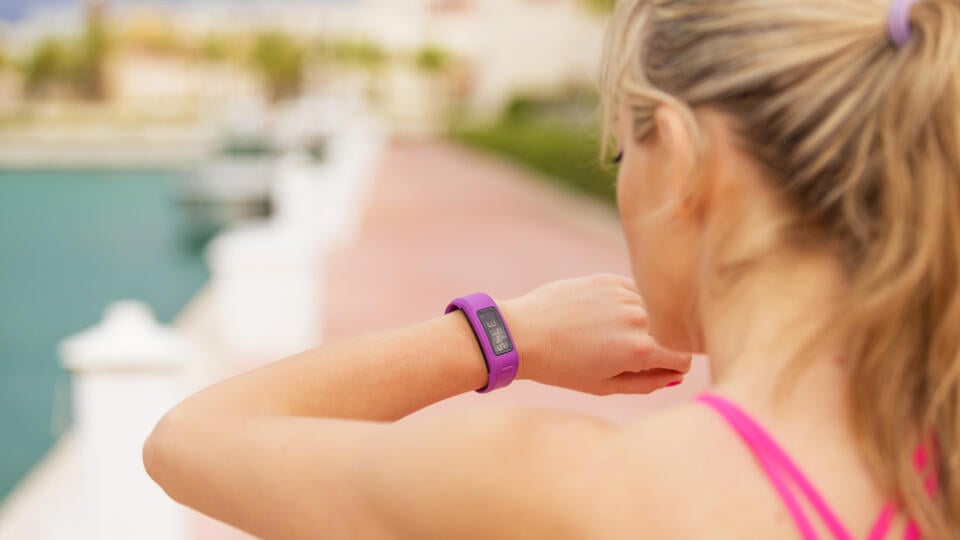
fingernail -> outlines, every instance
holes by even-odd
[[[674,387],[679,385],[684,381],[680,380],[682,381],[675,381],[667,384],[666,387]]]

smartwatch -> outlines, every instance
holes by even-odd
[[[488,374],[488,384],[483,388],[477,389],[476,392],[485,393],[508,385],[513,381],[518,370],[519,359],[515,344],[510,333],[496,304],[491,297],[483,293],[476,293],[452,300],[446,308],[445,315],[458,309],[463,312],[469,322],[485,360]]]

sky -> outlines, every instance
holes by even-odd
[[[41,8],[53,6],[65,6],[81,4],[83,0],[0,0],[0,19],[5,20],[17,20],[28,14],[32,11]],[[142,0],[109,0],[108,4],[131,3]],[[192,0],[162,0],[165,2],[175,3],[176,2],[189,2]],[[343,0],[308,0],[317,2],[345,1]],[[233,1],[242,1],[240,0],[230,0]]]
[[[58,3],[63,4],[69,3],[71,0],[0,0],[0,18],[8,20],[15,20],[21,17],[35,7]]]

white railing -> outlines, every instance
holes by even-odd
[[[293,151],[282,159],[273,186],[274,217],[263,222],[242,224],[220,234],[210,245],[207,254],[212,279],[191,309],[192,313],[183,334],[157,323],[147,305],[128,300],[110,305],[99,324],[61,343],[62,364],[71,372],[74,391],[74,426],[0,509],[0,538],[23,540],[180,540],[192,537],[185,512],[145,475],[141,457],[142,444],[157,420],[195,384],[188,374],[205,373],[220,377],[234,355],[265,362],[321,343],[322,339],[325,259],[331,248],[355,235],[383,142],[377,131],[365,123],[346,123],[332,136],[324,161],[314,162]],[[202,337],[202,345],[183,336]]]
[[[325,160],[315,161],[299,151],[290,151],[280,160],[272,191],[274,213],[269,220],[236,226],[216,237],[209,246],[207,257],[212,276],[211,283],[222,343],[246,357],[282,357],[317,345],[322,341],[324,264],[329,251],[338,244],[354,237],[358,229],[364,201],[368,195],[373,166],[378,160],[381,144],[375,130],[360,124],[338,132],[328,143]]]
[[[188,341],[174,331],[157,323],[149,307],[139,302],[121,300],[108,307],[100,324],[65,340],[60,347],[63,363],[73,376],[74,434],[81,472],[76,501],[77,532],[87,532],[80,538],[107,539],[179,540],[186,537],[184,514],[147,475],[142,464],[141,451],[143,442],[161,416],[182,397],[180,370],[188,362],[196,358],[195,350]]]

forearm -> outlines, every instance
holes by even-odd
[[[311,350],[240,375],[203,390],[179,406],[195,414],[230,415],[270,415],[342,418],[384,421],[394,421],[436,402],[483,387],[487,381],[485,362],[470,326],[461,312],[454,312],[415,325],[382,333],[347,340]]]
[[[331,531],[349,521],[358,530],[368,527],[363,520],[351,516],[366,510],[365,503],[349,496],[357,454],[371,435],[383,436],[389,423],[436,402],[487,385],[485,361],[465,315],[455,312],[407,327],[335,343],[278,361],[211,386],[186,399],[163,418],[145,444],[143,458],[148,473],[177,501],[242,528],[272,537],[316,537],[303,531]],[[302,518],[285,524],[262,518],[264,504],[295,508],[303,500],[316,501]]]
[[[190,397],[161,419],[143,448],[146,471],[177,501],[265,538],[333,538],[394,536],[402,523],[416,537],[417,524],[432,530],[435,508],[452,516],[466,508],[469,514],[447,524],[461,523],[474,532],[476,502],[488,501],[540,459],[543,448],[560,449],[553,440],[532,444],[543,437],[541,412],[523,419],[515,411],[486,410],[482,414],[430,415],[406,422],[393,422],[438,401],[486,386],[487,374],[481,349],[463,312],[455,312],[408,327],[327,345],[226,380]],[[649,392],[679,379],[689,367],[689,360],[658,351],[646,330],[644,314],[628,279],[604,275],[553,283],[498,305],[520,356],[517,377],[603,395],[620,392]],[[483,486],[489,493],[451,490],[450,485]],[[555,420],[543,429],[556,435],[556,426],[569,426],[567,419]],[[515,505],[505,499],[501,516],[513,516]],[[518,439],[528,458],[516,463]],[[500,471],[499,480],[493,482],[489,470]]]

